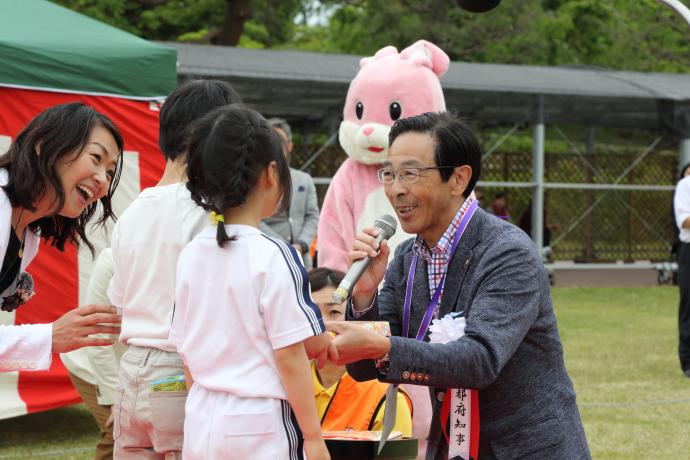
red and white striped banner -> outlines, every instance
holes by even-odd
[[[125,142],[125,156],[122,177],[114,198],[114,210],[118,216],[138,194],[141,189],[152,186],[158,181],[164,166],[164,159],[157,146],[159,105],[155,102],[128,100],[123,98],[0,87],[0,153],[4,153],[14,137],[30,120],[44,109],[59,104],[78,101],[90,105],[113,120],[123,135]],[[67,247],[63,253],[42,244],[38,255],[27,270],[34,277],[36,293],[30,302],[11,313],[0,312],[0,324],[50,323],[67,311],[82,303],[94,260],[88,248]],[[58,354],[54,354],[51,367],[48,371],[0,373],[0,419],[46,410],[80,402],[80,398],[73,387]],[[90,231],[90,238],[98,254],[102,249],[109,246],[109,237],[104,231]],[[112,229],[112,222],[106,228]]]

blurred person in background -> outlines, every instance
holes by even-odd
[[[671,260],[677,262],[678,258],[678,253],[680,246],[680,241],[679,236],[680,232],[679,228],[675,225],[673,226],[674,235],[671,247]],[[680,168],[679,176],[678,179],[679,181],[690,174],[690,163],[687,163]],[[675,223],[675,212],[673,200],[672,200],[670,212],[673,220]],[[673,285],[677,284],[677,272],[674,275],[674,280]],[[674,192],[674,199],[675,197],[675,190]]]
[[[486,208],[486,211],[506,221],[511,222],[511,218],[507,203],[508,203],[508,196],[507,191],[503,191],[497,193],[493,201],[491,202],[490,206]]]
[[[677,249],[678,273],[678,284],[680,291],[680,296],[678,320],[679,330],[679,343],[678,350],[681,369],[686,376],[690,378],[690,175],[688,175],[688,165],[681,169],[681,178],[677,185],[674,197],[674,215],[676,225],[679,231]]]
[[[283,209],[263,221],[260,228],[262,232],[270,236],[279,238],[294,246],[302,258],[307,271],[312,265],[310,253],[310,247],[316,234],[319,218],[319,211],[315,186],[312,177],[307,173],[291,167],[290,172],[292,184],[292,191],[291,200],[287,209]],[[292,131],[288,123],[283,118],[272,118],[268,121],[278,135],[283,145],[283,152],[289,165],[293,147],[292,136]]]

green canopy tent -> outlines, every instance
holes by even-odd
[[[152,99],[164,97],[176,84],[176,50],[150,42],[44,0],[5,1],[0,4],[0,85],[41,89],[53,91],[122,96],[131,99]]]
[[[5,152],[13,137],[39,112],[53,105],[80,100],[113,119],[125,138],[125,158],[122,178],[115,197],[114,207],[118,215],[142,188],[153,185],[160,176],[164,162],[157,145],[158,117],[160,102],[176,85],[176,50],[150,42],[44,0],[1,0],[0,5],[0,153]],[[93,261],[89,250],[69,247],[62,255],[47,247],[43,247],[29,269],[36,284],[36,296],[26,305],[12,313],[0,313],[0,324],[48,323],[53,321],[67,310],[83,302]],[[45,410],[79,401],[60,358],[54,354],[51,369],[45,372],[0,373],[0,419]],[[91,237],[98,251],[109,244],[106,232],[93,233]],[[82,355],[67,359],[82,360]]]

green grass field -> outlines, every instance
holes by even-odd
[[[685,459],[690,457],[690,380],[681,373],[677,357],[677,315],[678,289],[671,287],[653,287],[649,288],[568,288],[554,289],[554,302],[565,352],[566,365],[575,385],[581,412],[593,458],[598,459]]]
[[[677,287],[654,287],[649,288],[555,288],[553,294],[567,366],[576,387],[581,413],[594,459],[690,459],[690,380],[681,374],[677,358]],[[97,435],[95,424],[82,405],[39,414],[0,421],[0,460],[33,458],[70,459],[91,459]]]

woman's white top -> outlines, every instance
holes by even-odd
[[[44,370],[49,368],[51,362],[52,336],[52,324],[16,325],[1,324],[0,329],[0,372],[4,372],[20,370]],[[0,266],[7,250],[12,229],[12,209],[11,204],[4,190],[0,187]],[[38,251],[40,236],[27,228],[25,232],[24,250],[20,269],[18,275],[23,272],[35,257]],[[8,173],[6,169],[0,169],[0,186],[6,185],[8,181]],[[14,292],[18,276],[15,280],[0,296],[8,295]],[[7,322],[13,322],[14,316],[3,312],[2,321]]]
[[[237,238],[221,248],[216,244],[216,227],[206,229],[191,241],[183,251],[178,259],[174,318],[170,336],[196,383],[210,390],[227,392],[239,397],[287,399],[276,364],[274,350],[294,344],[325,331],[319,309],[312,299],[307,274],[295,249],[282,241],[267,236],[254,227],[242,225],[226,225],[226,233]]]

